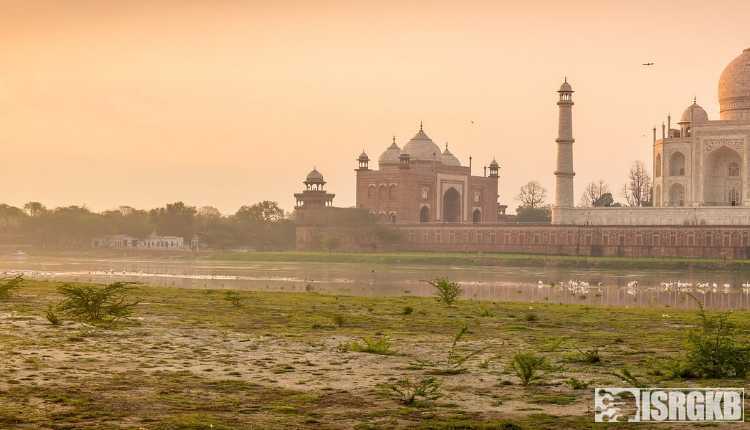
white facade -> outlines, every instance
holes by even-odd
[[[159,250],[182,250],[187,249],[184,244],[184,238],[176,236],[159,236],[153,234],[143,240],[129,235],[113,235],[97,238],[92,240],[92,247],[97,248],[122,249]]]
[[[558,195],[553,210],[553,224],[621,225],[727,225],[750,224],[750,48],[746,50],[726,67],[719,82],[720,120],[711,120],[705,110],[694,101],[683,113],[678,123],[679,128],[672,128],[670,119],[666,127],[662,126],[662,138],[657,140],[654,129],[653,160],[653,208],[574,208]],[[555,173],[559,188],[561,167],[570,163],[572,173],[572,156],[560,151],[560,143],[558,138],[558,169]],[[569,122],[560,106],[560,135],[567,131]]]

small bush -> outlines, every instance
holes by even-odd
[[[79,322],[94,323],[111,323],[130,318],[139,301],[128,301],[128,296],[133,288],[131,283],[121,282],[116,282],[103,287],[85,285],[65,284],[57,289],[64,297],[63,301],[56,307],[61,313]]]
[[[440,382],[429,376],[418,381],[413,381],[409,379],[403,379],[394,384],[390,385],[391,390],[397,394],[399,402],[405,405],[413,405],[418,399],[429,400],[434,400],[440,397]]]
[[[334,324],[338,327],[342,327],[344,326],[346,321],[344,316],[340,314],[337,314],[332,317]]]
[[[6,299],[10,297],[12,293],[19,289],[22,285],[24,280],[22,275],[18,275],[11,278],[6,278],[0,279],[0,299]]]
[[[647,385],[630,372],[628,368],[624,368],[618,373],[617,371],[608,373],[620,379],[624,382],[628,384],[632,387],[641,388]]]
[[[750,369],[750,344],[739,345],[735,339],[735,326],[730,320],[730,313],[720,313],[714,316],[707,315],[702,303],[695,296],[690,295],[699,307],[698,313],[701,324],[701,328],[690,333],[688,339],[688,349],[685,366],[681,371],[682,375],[703,378],[744,378]]]
[[[524,317],[525,321],[529,322],[533,322],[538,321],[539,318],[538,317],[535,313],[531,312],[527,312]]]
[[[402,314],[405,315],[410,315],[414,312],[414,308],[410,306],[405,306],[402,311]]]
[[[54,326],[59,326],[62,322],[58,315],[54,306],[50,305],[47,309],[45,313],[45,316],[49,323]]]
[[[588,388],[590,384],[590,382],[579,380],[574,377],[570,377],[566,382],[570,387],[571,389],[575,390],[579,390]]]
[[[438,278],[431,281],[425,281],[436,289],[436,298],[438,302],[443,303],[449,306],[455,303],[461,295],[464,292],[458,283],[451,281],[446,278]]]
[[[592,364],[597,364],[601,363],[601,358],[598,347],[594,347],[590,349],[584,350],[577,348],[576,349],[578,352],[578,356],[576,357],[576,361]]]
[[[545,358],[534,354],[535,353],[518,353],[513,357],[512,364],[512,368],[521,381],[524,386],[527,386],[539,379],[540,377],[539,373],[546,364]]]
[[[349,351],[368,353],[383,355],[391,355],[395,353],[391,349],[391,343],[388,338],[383,336],[384,337],[363,337],[361,342],[354,341],[349,344]]]
[[[240,307],[242,304],[242,298],[238,292],[230,290],[224,292],[224,300],[228,301],[229,302],[235,307]]]
[[[415,367],[423,368],[426,367],[432,368],[431,373],[445,375],[454,375],[467,372],[466,364],[470,359],[485,351],[487,347],[471,351],[461,352],[458,348],[459,343],[468,332],[468,328],[464,325],[454,336],[451,345],[448,350],[445,359],[440,361],[419,360],[415,363]]]

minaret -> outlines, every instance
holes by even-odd
[[[572,131],[572,109],[573,103],[572,98],[573,90],[566,78],[559,91],[559,100],[557,104],[559,107],[559,122],[557,144],[557,164],[555,173],[555,200],[552,212],[552,224],[562,224],[563,222],[560,212],[560,208],[570,208],[574,207],[574,187],[573,180],[575,174],[573,168],[573,155],[572,148],[574,141]]]

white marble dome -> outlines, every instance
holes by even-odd
[[[683,113],[680,120],[680,123],[700,123],[707,122],[709,118],[707,112],[699,105],[694,101]]]
[[[397,144],[395,142],[395,137],[392,143],[380,156],[378,160],[379,164],[399,164],[399,158],[401,151]]]
[[[742,54],[733,60],[724,70],[721,75],[718,87],[721,118],[723,120],[750,120],[750,48],[744,50]]]
[[[412,161],[416,160],[421,161],[432,161],[441,157],[441,152],[438,146],[426,134],[420,125],[420,129],[418,132],[404,147],[403,152],[408,153]]]
[[[460,166],[461,164],[457,157],[450,152],[448,148],[447,143],[445,149],[443,152],[441,156],[441,160],[442,164],[449,166]]]

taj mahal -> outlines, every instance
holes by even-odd
[[[573,149],[574,143],[572,125],[573,89],[567,81],[559,89],[559,133],[557,141],[557,168],[555,172],[555,200],[552,212],[552,224],[617,225],[725,225],[750,224],[750,49],[746,49],[723,70],[718,83],[719,119],[711,119],[703,108],[695,101],[685,109],[674,129],[670,117],[662,127],[661,138],[657,140],[657,129],[653,129],[653,208],[575,208],[573,204]]]

